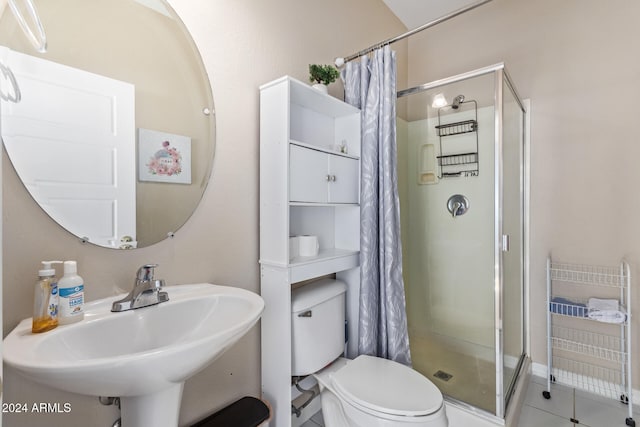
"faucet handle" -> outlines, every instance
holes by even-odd
[[[140,267],[137,272],[137,280],[140,281],[152,281],[154,278],[154,269],[159,265],[157,264],[147,264]]]

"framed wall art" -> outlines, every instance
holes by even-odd
[[[191,184],[191,137],[173,134],[140,128],[138,132],[138,181],[183,184]]]

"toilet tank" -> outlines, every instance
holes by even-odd
[[[292,291],[292,376],[299,376],[307,375],[320,370],[343,353],[345,344],[345,295],[347,287],[343,281],[329,279],[322,279],[303,286]]]

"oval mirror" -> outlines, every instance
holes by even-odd
[[[22,29],[16,16],[23,12],[29,22],[27,0],[16,1],[18,13],[7,6],[0,17],[0,73],[2,138],[11,163],[30,194],[52,219],[78,237],[100,246],[123,249],[149,246],[170,236],[184,224],[198,205],[209,179],[212,167],[215,142],[215,124],[210,83],[197,49],[186,28],[171,7],[162,0],[33,0],[46,35],[47,52],[39,53]]]

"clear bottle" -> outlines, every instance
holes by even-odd
[[[34,307],[32,323],[32,333],[38,333],[45,332],[53,329],[58,326],[58,320],[57,316],[58,310],[58,292],[57,281],[55,275],[55,270],[51,265],[55,263],[61,263],[61,261],[42,261],[43,267],[39,272],[39,277],[35,286],[34,297]]]
[[[64,276],[58,281],[59,301],[59,310],[58,321],[60,325],[74,323],[84,318],[84,281],[77,273],[77,265],[76,261],[64,261]]]

